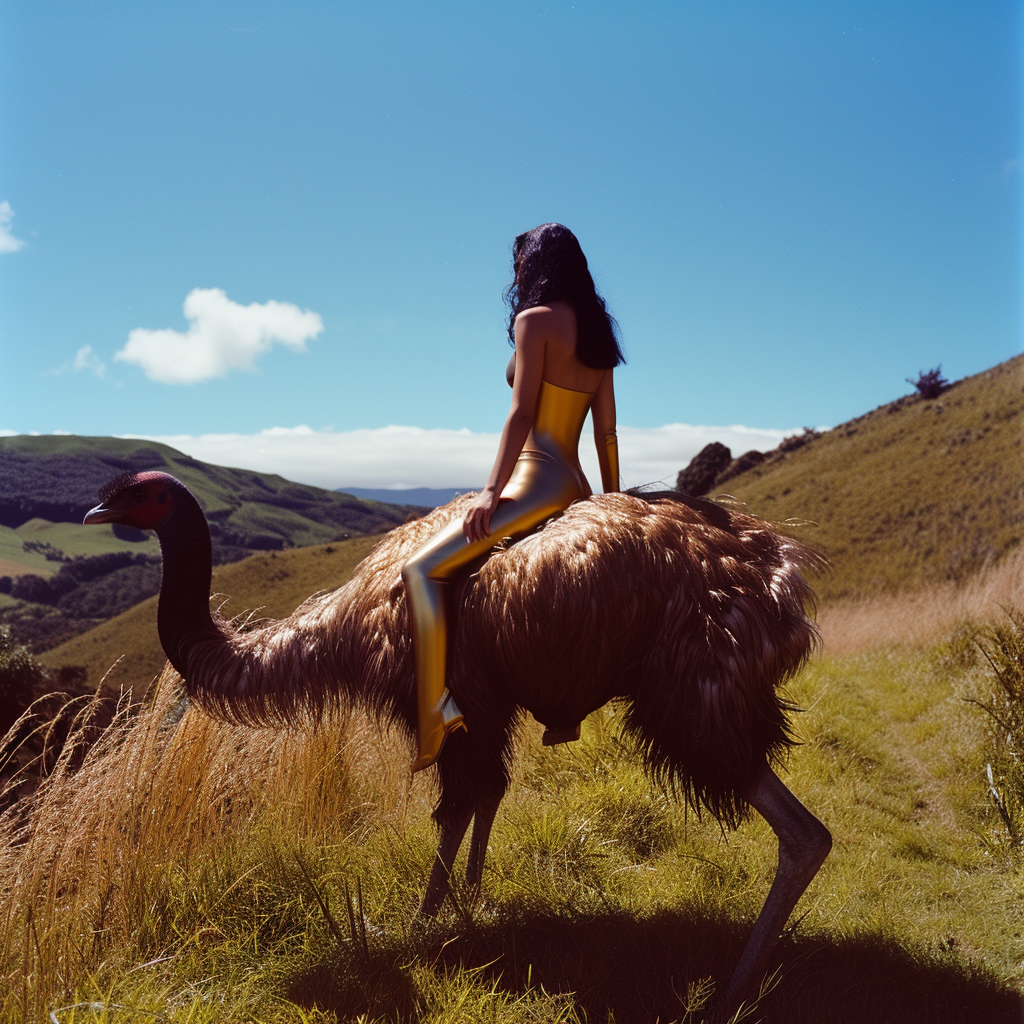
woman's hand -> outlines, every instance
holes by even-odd
[[[472,543],[483,539],[490,533],[490,519],[499,502],[499,493],[493,488],[485,487],[476,497],[464,516],[463,529],[468,541]]]

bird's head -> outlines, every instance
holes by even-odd
[[[175,499],[184,488],[174,477],[160,472],[148,471],[137,473],[126,473],[105,485],[99,493],[100,503],[85,515],[83,522],[87,524],[115,523],[142,529],[159,530],[166,522],[175,504]]]

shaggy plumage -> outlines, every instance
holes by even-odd
[[[611,699],[626,702],[625,723],[653,772],[677,785],[695,807],[706,806],[723,824],[734,825],[746,810],[742,795],[765,763],[775,761],[791,742],[780,685],[804,663],[817,637],[807,610],[813,598],[802,569],[821,565],[820,557],[750,514],[670,493],[599,495],[577,504],[527,538],[498,547],[452,594],[455,616],[448,683],[470,726],[468,734],[451,736],[442,761],[440,821],[449,806],[472,804],[480,787],[500,793],[506,788],[511,726],[522,708],[550,727],[570,728]],[[186,690],[211,714],[249,724],[291,723],[317,715],[333,701],[355,700],[412,731],[415,727],[413,659],[401,567],[415,550],[470,499],[462,498],[388,534],[340,589],[308,598],[288,619],[266,622],[241,632],[219,618],[181,649]]]
[[[471,820],[473,829],[466,880],[479,885],[494,816],[507,787],[512,728],[523,708],[554,729],[570,729],[603,703],[617,698],[626,704],[626,730],[636,739],[652,772],[675,783],[694,807],[706,807],[724,824],[735,824],[751,805],[766,818],[779,840],[778,872],[721,1000],[723,1019],[756,994],[783,926],[831,848],[831,834],[788,790],[770,767],[792,742],[779,686],[807,659],[817,637],[807,611],[813,597],[801,571],[823,560],[753,516],[674,493],[603,495],[579,502],[522,541],[499,546],[450,594],[456,615],[449,660],[449,685],[470,727],[449,737],[438,761],[440,795],[435,814],[441,837],[420,912],[434,915],[449,892],[452,866]],[[103,504],[87,513],[86,522],[116,522],[157,531],[165,558],[157,625],[162,645],[192,697],[215,715],[245,723],[292,723],[318,715],[332,703],[356,700],[413,732],[416,721],[413,662],[401,568],[422,543],[472,499],[463,499],[388,534],[340,589],[311,597],[288,618],[242,630],[210,615],[211,538],[200,506],[182,484],[166,474],[149,472],[123,478],[103,491]]]

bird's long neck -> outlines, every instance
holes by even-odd
[[[209,602],[212,573],[212,550],[209,530],[204,514],[190,492],[183,488],[175,496],[175,508],[159,534],[163,557],[163,575],[158,610],[158,631],[162,647],[176,670],[184,676],[187,648],[196,641],[213,639],[221,635],[213,622],[209,609]]]

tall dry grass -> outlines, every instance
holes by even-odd
[[[13,805],[0,818],[0,1020],[40,1020],[103,965],[108,951],[132,949],[140,962],[163,955],[162,945],[182,929],[160,917],[173,912],[170,891],[200,884],[200,876],[236,839],[258,846],[258,832],[324,841],[323,836],[356,833],[368,823],[406,815],[412,801],[427,799],[425,786],[411,787],[406,766],[409,751],[358,712],[339,713],[330,721],[304,730],[257,730],[231,727],[184,706],[174,672],[168,666],[144,710],[124,699],[112,723],[82,756],[94,705],[84,707],[57,763],[32,796]]]
[[[963,583],[951,583],[929,586],[918,591],[896,595],[886,595],[827,605],[819,612],[818,621],[827,654],[841,656],[892,644],[907,643],[918,646],[937,639],[965,621],[986,622],[999,618],[1003,608],[1024,608],[1024,548],[1018,548],[1012,555],[996,565],[988,567]]]

